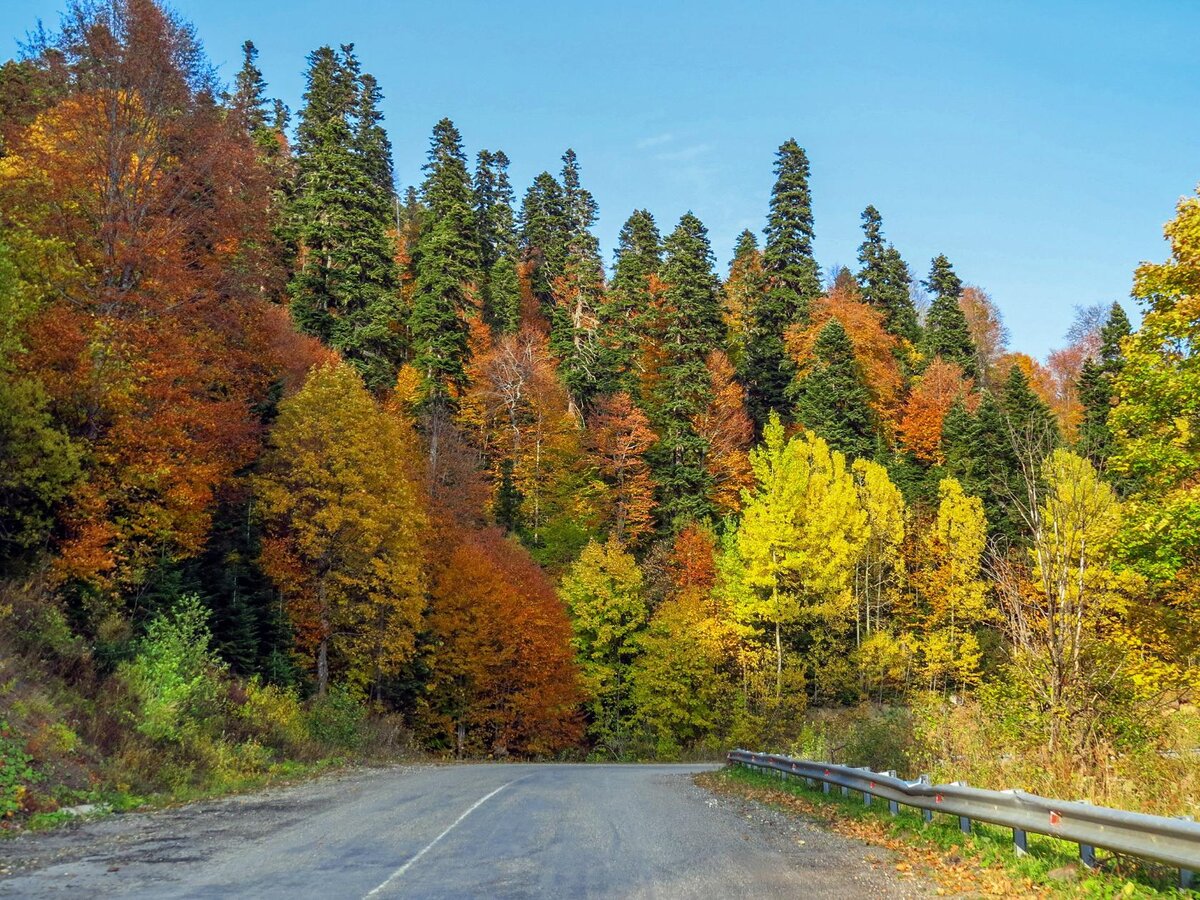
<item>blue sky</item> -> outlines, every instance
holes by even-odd
[[[457,122],[471,155],[480,148],[505,150],[519,194],[541,169],[557,171],[562,150],[573,146],[600,206],[599,237],[609,255],[618,229],[633,208],[649,207],[665,232],[689,208],[707,224],[723,271],[739,230],[764,226],[774,148],[792,136],[810,153],[819,262],[854,265],[862,209],[871,202],[882,211],[886,235],[922,277],[933,254],[945,252],[966,281],[987,289],[1002,309],[1016,348],[1041,356],[1061,342],[1076,306],[1127,298],[1135,264],[1167,255],[1160,233],[1178,198],[1200,182],[1200,58],[1188,44],[1200,31],[1200,2],[1165,2],[811,2],[459,2],[389,3],[378,0],[176,0],[174,7],[193,22],[224,78],[233,76],[243,38],[254,39],[271,89],[294,109],[299,105],[305,54],[322,43],[355,42],[364,68],[377,76],[386,95],[384,107],[402,185],[419,180],[431,126],[444,115]],[[59,0],[25,0],[0,7],[0,33],[17,39],[39,18],[56,23]]]

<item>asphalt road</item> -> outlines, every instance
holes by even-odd
[[[0,842],[0,897],[307,898],[470,897],[504,898],[543,897],[875,897],[928,895],[930,886],[898,879],[885,853],[743,801],[714,796],[691,781],[704,766],[493,764],[367,770],[282,789],[148,814],[115,816],[63,831]]]

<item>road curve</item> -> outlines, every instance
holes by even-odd
[[[284,789],[148,814],[111,817],[71,830],[0,843],[0,861],[12,871],[0,881],[0,897],[297,898],[481,897],[494,898],[555,897],[875,897],[924,895],[928,886],[896,880],[882,852],[729,799],[719,799],[693,784],[690,776],[705,766],[649,765],[483,764],[367,770]]]

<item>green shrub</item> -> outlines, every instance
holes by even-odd
[[[314,700],[308,712],[307,723],[310,736],[319,743],[332,749],[357,750],[363,743],[366,711],[355,691],[348,686],[338,685],[330,688],[327,694]]]
[[[219,714],[220,679],[225,667],[211,646],[211,633],[207,625],[208,613],[196,596],[182,597],[170,613],[156,618],[151,622],[144,637],[138,642],[136,656],[119,669],[139,707],[138,731],[151,739],[176,743],[214,723]]]
[[[857,721],[845,738],[844,755],[846,759],[855,761],[854,765],[869,766],[876,771],[905,771],[909,765],[908,752],[912,744],[911,717],[905,709],[887,709],[876,715],[867,715]]]
[[[22,810],[30,786],[40,780],[40,776],[32,766],[32,759],[25,751],[22,743],[12,734],[6,721],[0,719],[0,820],[9,819]]]

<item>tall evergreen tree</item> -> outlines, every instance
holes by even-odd
[[[935,295],[926,317],[923,349],[928,359],[940,355],[945,361],[957,363],[968,377],[977,377],[976,351],[965,316],[959,304],[959,299],[962,293],[962,282],[954,272],[949,260],[942,254],[932,261],[930,275],[923,285]]]
[[[650,278],[659,272],[662,261],[662,241],[653,216],[647,210],[637,210],[627,219],[619,234],[613,278],[606,296],[598,311],[598,339],[600,346],[601,383],[599,389],[603,394],[624,390],[636,399],[639,395],[638,362],[640,348],[646,339],[646,316],[652,301]]]
[[[1080,452],[1099,465],[1107,459],[1113,448],[1113,436],[1108,424],[1108,415],[1116,399],[1114,380],[1125,364],[1120,341],[1132,333],[1130,322],[1119,303],[1114,302],[1107,320],[1101,331],[1101,345],[1097,358],[1085,361],[1079,378],[1078,393],[1083,409],[1083,419],[1080,424],[1078,446]]]
[[[659,492],[659,520],[664,526],[675,529],[712,514],[710,495],[711,480],[705,466],[706,443],[695,427],[695,420],[704,412],[712,398],[712,383],[705,359],[720,337],[720,283],[714,271],[714,260],[706,229],[694,214],[686,213],[664,243],[665,256],[661,275],[665,284],[664,303],[665,325],[661,393],[653,407],[660,438],[650,453]]]
[[[513,204],[514,196],[508,173],[509,160],[505,153],[481,150],[477,157],[475,184],[476,221],[479,234],[482,279],[481,298],[486,321],[500,332],[514,332],[518,326],[520,307],[520,290],[517,267],[517,237]]]
[[[814,346],[814,359],[810,371],[796,382],[791,392],[795,397],[795,419],[827,441],[831,447],[851,457],[868,458],[874,454],[878,440],[869,394],[854,354],[852,343],[843,326],[834,318],[821,331]]]
[[[450,119],[443,119],[434,126],[421,195],[427,218],[419,240],[416,269],[416,289],[411,321],[416,365],[423,379],[423,400],[433,408],[454,406],[465,382],[465,365],[468,358],[468,318],[476,313],[474,290],[479,281],[480,257],[474,210],[474,195],[459,132]]]
[[[563,188],[549,172],[543,172],[536,177],[524,196],[520,216],[520,246],[523,258],[529,267],[530,286],[544,312],[552,307],[552,287],[555,279],[561,276],[565,269],[569,241],[570,225]]]
[[[229,105],[245,132],[252,137],[261,150],[268,150],[267,141],[274,142],[274,133],[268,120],[266,86],[262,71],[257,66],[258,51],[252,41],[246,40],[243,44],[243,63],[235,77],[233,94],[229,98]]]
[[[379,206],[377,217],[386,224],[393,224],[395,191],[392,151],[390,140],[382,124],[383,116],[379,108],[383,96],[375,78],[369,74],[363,74],[359,80],[354,137],[354,148],[368,177],[376,189],[373,195]]]
[[[327,46],[310,53],[307,90],[298,128],[296,191],[292,206],[292,227],[299,250],[300,265],[290,284],[293,315],[301,330],[316,335],[340,351],[374,389],[390,386],[404,352],[394,243],[389,235],[392,199],[390,183],[380,184],[380,168],[391,169],[390,152],[377,110],[378,91],[371,80],[365,92],[352,46],[346,45],[338,52]],[[369,117],[365,131],[359,114]]]
[[[568,230],[570,235],[574,237],[588,231],[595,222],[598,214],[598,208],[592,194],[581,186],[579,163],[574,149],[567,149],[562,158],[563,164],[561,176]]]
[[[576,410],[581,412],[588,407],[601,379],[601,361],[596,339],[595,326],[598,310],[604,298],[604,273],[597,239],[590,229],[597,216],[597,206],[591,194],[581,186],[578,160],[573,150],[568,149],[564,155],[562,172],[563,222],[565,229],[565,256],[561,273],[550,282],[553,302],[549,310],[550,328],[550,347],[560,361],[560,374],[569,391]]]
[[[999,399],[1010,428],[1017,438],[1019,450],[1027,447],[1038,462],[1059,442],[1061,436],[1055,415],[1046,402],[1034,391],[1026,374],[1019,366],[1013,364],[1003,384]]]
[[[795,376],[795,365],[785,350],[784,337],[787,327],[806,318],[809,305],[820,293],[819,269],[813,256],[813,222],[809,184],[809,164],[805,153],[794,140],[788,140],[778,150],[775,166],[776,180],[772,192],[763,258],[767,287],[751,311],[746,351],[741,374],[747,387],[750,411],[756,422],[762,425],[772,409],[785,416],[790,412],[785,392]]]
[[[921,335],[909,288],[911,277],[907,266],[894,246],[883,241],[881,216],[875,207],[869,205],[862,215],[865,239],[859,250],[858,257],[861,267],[857,277],[863,300],[883,312],[887,329],[896,335],[915,344]]]
[[[1032,389],[1023,371],[1014,364],[996,396],[985,392],[968,427],[961,404],[952,405],[943,424],[943,441],[947,471],[959,480],[966,491],[983,499],[991,535],[1015,543],[1022,539],[1024,527],[1013,501],[1024,497],[1024,479],[1038,468],[1042,459],[1058,444],[1060,437],[1053,412]]]

